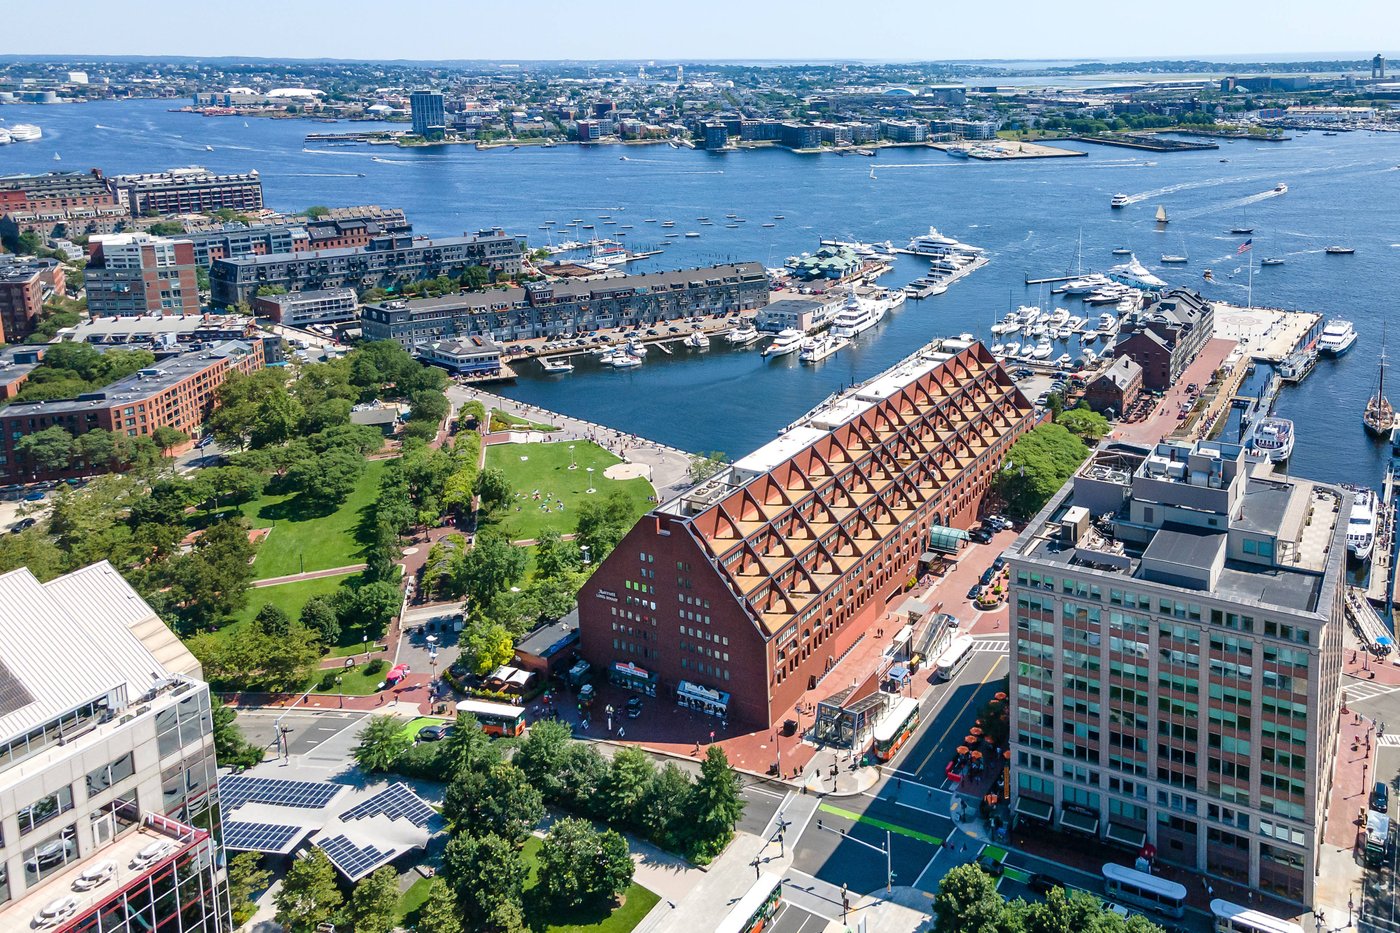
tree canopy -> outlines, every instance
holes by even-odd
[[[1014,517],[1026,519],[1037,513],[1064,484],[1089,454],[1089,448],[1064,426],[1056,423],[1041,424],[1018,439],[1008,452],[996,480],[996,487],[1007,503],[1007,511]]]

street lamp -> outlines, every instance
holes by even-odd
[[[576,470],[577,466],[575,452],[575,445],[571,444],[567,447],[570,453],[571,462],[568,468],[570,470]]]
[[[592,475],[594,471],[594,467],[587,467],[586,470],[588,477],[589,486],[585,493],[592,494],[596,491],[593,485]]]
[[[368,648],[368,636],[366,632],[362,637],[363,641],[364,648],[365,662],[367,663],[369,659]]]

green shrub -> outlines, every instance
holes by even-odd
[[[363,669],[363,674],[367,676],[371,676],[379,674],[385,667],[385,661],[381,658],[375,658],[366,664]]]

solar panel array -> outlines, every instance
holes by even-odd
[[[284,851],[292,840],[306,831],[303,827],[249,822],[230,821],[224,824],[224,845],[226,849],[238,851],[251,851],[267,853],[279,853]]]
[[[341,820],[352,820],[380,815],[385,815],[392,819],[406,819],[420,827],[426,827],[429,821],[436,815],[435,811],[403,783],[396,783],[374,795],[341,814]]]
[[[343,789],[342,785],[320,782],[251,777],[243,775],[232,775],[222,779],[219,783],[221,809],[226,813],[230,813],[247,802],[308,809],[322,809]]]
[[[358,846],[343,835],[337,835],[333,837],[317,839],[315,844],[324,850],[331,861],[349,880],[355,881],[393,858],[395,850],[382,850],[371,844],[362,847]]]

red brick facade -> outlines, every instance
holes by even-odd
[[[627,662],[653,674],[658,695],[673,699],[681,681],[730,694],[727,718],[753,726],[768,726],[855,643],[884,606],[914,576],[934,525],[970,525],[1007,448],[1034,423],[1033,408],[981,343],[932,358],[938,365],[898,367],[802,422],[812,440],[752,477],[740,470],[745,463],[644,516],[600,566],[579,596],[581,652],[600,671]],[[909,382],[896,386],[901,371],[908,371]]]

